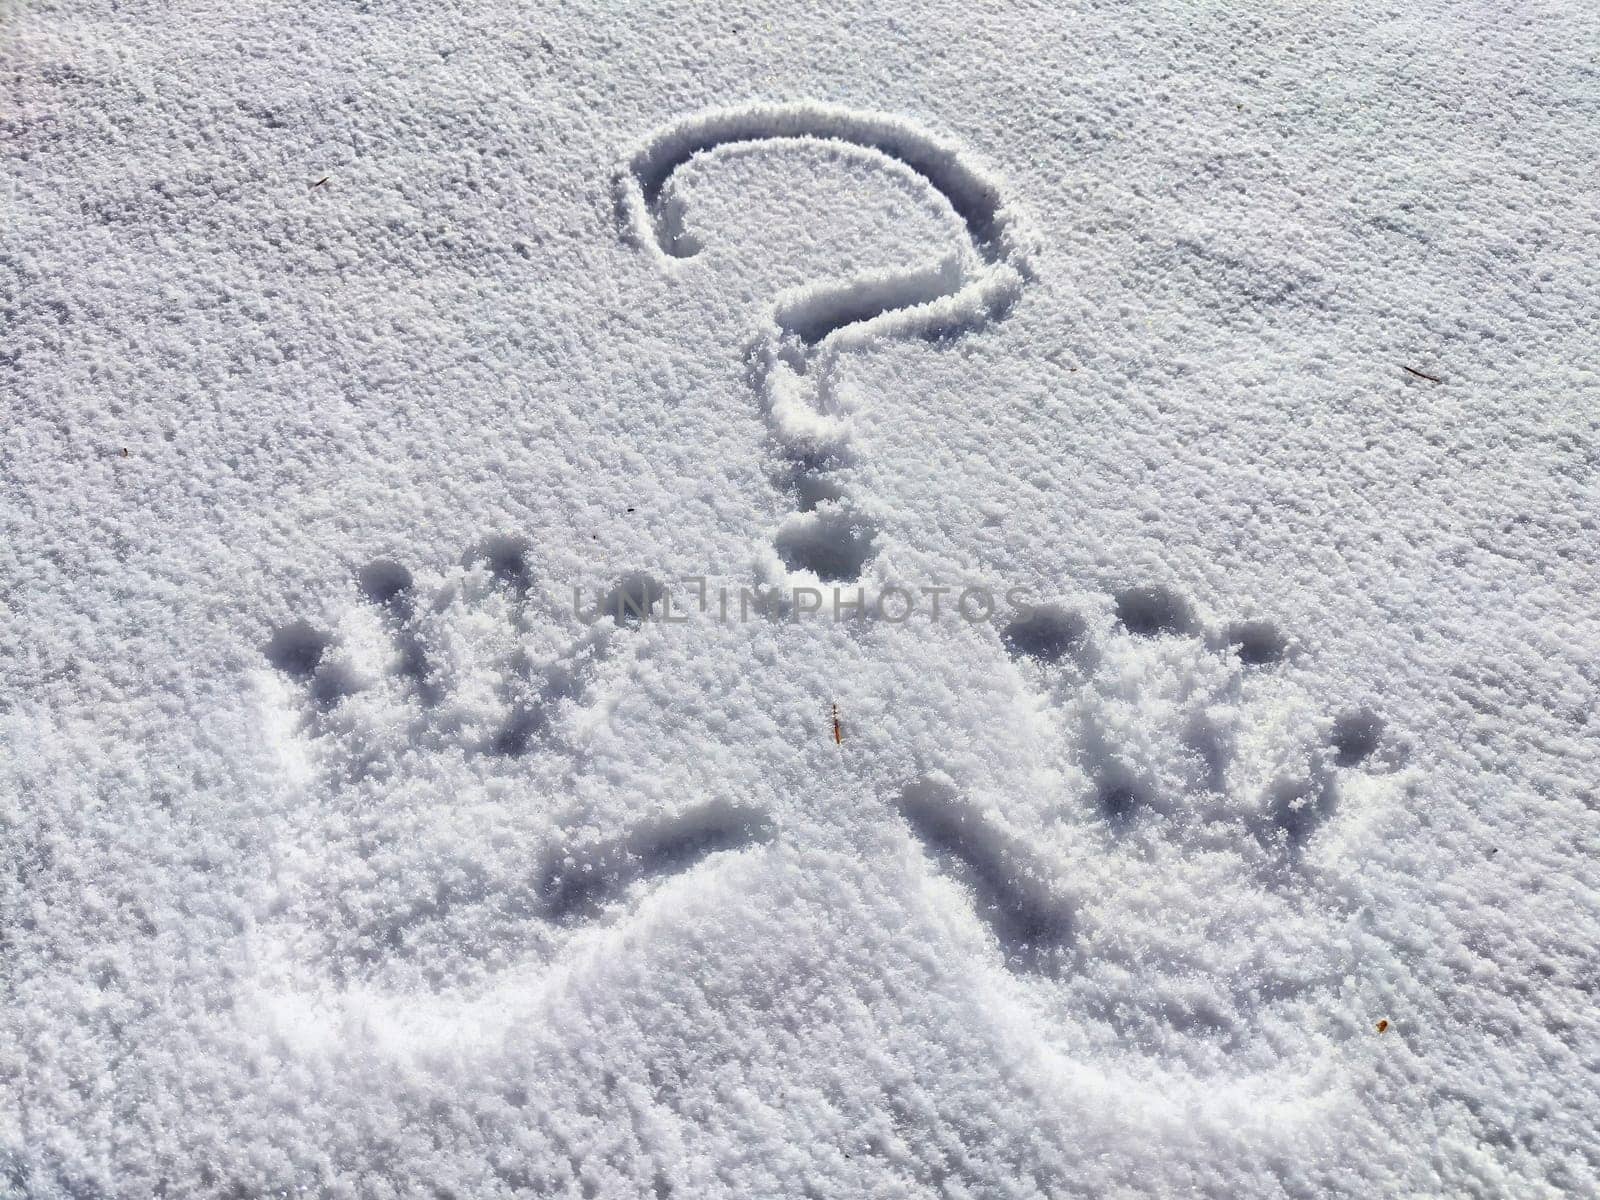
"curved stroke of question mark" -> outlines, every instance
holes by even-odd
[[[764,311],[753,350],[760,385],[776,437],[798,470],[801,511],[780,529],[779,550],[787,566],[802,566],[823,579],[853,580],[872,553],[872,531],[824,478],[849,455],[848,427],[831,413],[836,364],[841,354],[893,336],[935,338],[971,331],[1004,314],[1032,276],[1032,237],[998,180],[974,163],[963,148],[900,117],[811,102],[710,109],[650,133],[627,157],[618,175],[618,208],[625,235],[667,264],[694,256],[701,247],[683,231],[681,209],[667,187],[674,173],[697,155],[731,145],[769,141],[844,143],[898,162],[939,191],[966,227],[978,267],[965,266],[960,256],[948,257],[933,267],[885,272],[811,284],[782,292]],[[811,549],[797,561],[782,550],[789,546]]]

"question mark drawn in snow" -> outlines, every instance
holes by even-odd
[[[668,186],[674,173],[699,154],[734,144],[773,141],[844,143],[899,163],[939,191],[965,226],[972,246],[929,267],[820,282],[780,293],[764,311],[753,348],[758,383],[776,442],[789,463],[799,508],[775,532],[774,549],[784,568],[809,572],[823,582],[854,581],[875,553],[876,528],[868,513],[849,501],[831,476],[853,458],[849,424],[839,410],[836,385],[839,356],[888,338],[917,337],[932,339],[973,331],[1005,314],[1032,276],[1031,238],[998,181],[975,164],[961,147],[898,117],[809,102],[709,110],[654,131],[631,152],[618,175],[618,210],[625,237],[657,254],[664,266],[696,255],[701,245],[685,231],[683,205]]]

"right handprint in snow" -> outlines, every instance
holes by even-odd
[[[1403,789],[1397,750],[1367,709],[1329,716],[1283,671],[1290,641],[1265,621],[1208,631],[1178,596],[1160,589],[1134,588],[1117,595],[1110,630],[1098,633],[1068,607],[1040,606],[1004,628],[1001,639],[1029,687],[1046,750],[1035,796],[997,795],[934,772],[905,786],[898,809],[934,871],[930,884],[959,929],[1017,980],[1028,1003],[1068,1026],[1075,1051],[1092,1050],[1198,1074],[1236,1072],[1242,1058],[1269,1072],[1298,1062],[1317,1034],[1349,1021],[1330,1012],[1351,969],[1350,906],[1340,887],[1344,836]]]

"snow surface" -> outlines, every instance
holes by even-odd
[[[0,987],[0,1193],[9,1196],[1552,1196],[1600,1194],[1598,584],[1600,11],[1586,5],[631,6],[83,3],[0,7],[5,189],[0,234]],[[832,620],[832,590],[876,600],[944,586],[942,618]],[[715,599],[761,585],[789,596],[767,616],[722,620]],[[964,587],[1017,596],[981,623],[950,614]]]

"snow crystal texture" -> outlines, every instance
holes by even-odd
[[[5,104],[0,283],[0,1195],[8,1197],[1087,1197],[1554,1196],[1599,1194],[1600,609],[1594,602],[1600,497],[1598,12],[1581,4],[972,6],[355,4],[30,3],[0,13]],[[738,620],[741,596],[758,587],[788,599]]]

